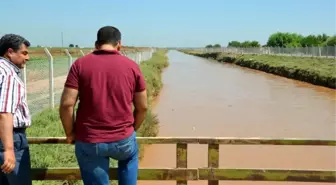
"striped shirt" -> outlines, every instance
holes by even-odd
[[[0,112],[5,112],[13,114],[13,124],[14,128],[25,128],[31,126],[31,120],[27,102],[26,98],[25,87],[24,83],[19,76],[20,72],[20,69],[8,60],[6,58],[0,57]]]

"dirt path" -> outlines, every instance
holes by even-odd
[[[27,81],[27,93],[32,94],[34,94],[40,92],[42,93],[49,92],[49,79],[42,79],[44,80],[40,80],[32,82]],[[66,79],[66,75],[62,76],[59,76],[54,78],[54,89],[55,91],[59,89],[63,89],[63,86]]]

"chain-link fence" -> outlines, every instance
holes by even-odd
[[[148,59],[152,58],[152,55],[155,51],[155,49],[151,49],[148,51],[143,51],[131,52],[133,51],[129,52],[122,52],[123,55],[126,56],[134,61],[139,64],[141,63],[139,62],[150,60]]]
[[[74,50],[68,49],[56,51],[51,49],[44,48],[39,50],[39,52],[33,51],[31,55],[31,60],[27,63],[25,67],[22,71],[21,76],[26,86],[27,94],[27,99],[31,114],[34,115],[49,107],[53,107],[59,103],[64,84],[69,70],[71,65],[77,58],[86,55],[82,50]],[[149,49],[151,50],[140,51],[122,52],[123,55],[128,57],[138,64],[151,58],[154,51],[154,49]],[[86,53],[92,52],[92,50],[87,50]]]
[[[256,54],[275,55],[292,56],[313,57],[319,57],[336,58],[336,46],[326,46],[324,47],[302,47],[292,48],[270,47],[260,47],[238,48],[233,47],[215,48],[186,48],[186,49],[204,52],[222,52],[226,53],[247,54]]]

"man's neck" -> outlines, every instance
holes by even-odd
[[[117,48],[114,47],[110,45],[103,45],[99,47],[98,50],[103,50],[114,51],[118,51]]]
[[[6,61],[13,66],[16,72],[19,73],[20,72],[20,68],[9,59],[9,56],[8,58],[5,54],[5,56],[0,56],[0,60],[2,57],[2,59],[6,59],[4,60]]]

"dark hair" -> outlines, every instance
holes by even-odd
[[[0,43],[0,56],[4,56],[6,52],[7,52],[9,48],[12,48],[15,52],[19,50],[22,44],[26,45],[28,47],[30,46],[30,42],[23,37],[19,35],[13,34],[7,34],[2,37],[1,36]]]
[[[106,26],[101,28],[100,28],[97,33],[97,39],[95,44],[99,46],[105,44],[113,44],[111,45],[116,46],[121,39],[121,34],[119,30],[115,27],[111,26]]]

